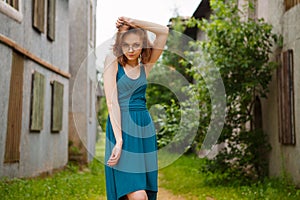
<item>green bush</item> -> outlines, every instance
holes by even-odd
[[[222,151],[212,160],[208,161],[205,168],[206,172],[219,173],[213,178],[215,180],[226,182],[233,179],[246,183],[253,180],[263,179],[267,174],[268,167],[266,162],[265,155],[270,149],[266,135],[257,124],[259,124],[254,117],[254,109],[257,103],[257,99],[266,98],[268,91],[268,85],[271,80],[272,74],[277,64],[269,61],[269,55],[274,45],[280,37],[272,33],[272,26],[261,19],[255,19],[242,20],[248,16],[238,7],[236,0],[223,1],[211,0],[210,2],[213,13],[208,20],[204,19],[200,20],[195,19],[191,19],[189,23],[191,27],[196,26],[207,35],[207,40],[190,43],[194,49],[198,48],[198,52],[187,52],[187,56],[191,58],[194,67],[190,70],[196,83],[194,89],[198,93],[195,97],[201,102],[200,111],[206,117],[200,117],[200,125],[197,138],[198,150],[202,146],[201,139],[205,136],[207,128],[210,122],[209,117],[216,110],[220,109],[217,104],[213,109],[210,100],[210,94],[207,89],[214,80],[218,77],[211,76],[208,83],[201,75],[212,70],[218,70],[222,78],[226,92],[226,114],[224,127],[217,143],[225,143],[229,147]]]

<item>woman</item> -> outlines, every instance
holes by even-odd
[[[160,56],[164,48],[168,35],[168,27],[153,23],[125,17],[119,17],[116,23],[118,30],[113,50],[114,55],[107,56],[105,61],[104,82],[104,87],[109,114],[107,121],[106,132],[106,164],[105,168],[107,199],[110,200],[124,199],[135,200],[155,200],[157,195],[157,148],[155,130],[152,120],[146,106],[145,92],[147,85],[147,78],[153,66]],[[146,30],[154,33],[156,37],[152,45],[150,41],[149,42]]]

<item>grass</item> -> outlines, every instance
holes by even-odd
[[[69,164],[66,169],[60,172],[56,173],[52,176],[44,178],[20,179],[2,179],[0,182],[0,200],[14,200],[18,199],[23,200],[29,199],[48,200],[64,199],[77,200],[95,200],[104,199],[105,193],[104,168],[102,164],[95,160],[89,164],[89,167],[79,171],[79,167],[73,164]]]
[[[201,174],[199,168],[204,163],[203,160],[199,159],[194,156],[182,156],[170,166],[160,170],[160,186],[169,190],[176,194],[184,195],[188,200],[195,196],[200,200],[205,200],[208,196],[218,200],[259,200],[257,199],[266,200],[296,200],[300,199],[300,190],[296,190],[294,186],[287,181],[278,179],[271,179],[267,180],[262,183],[258,183],[248,186],[229,186],[235,184],[228,184],[228,186],[220,185],[207,185],[203,174]]]
[[[103,134],[99,136],[96,147],[96,154],[95,158],[87,167],[82,170],[79,170],[79,166],[71,163],[67,165],[65,170],[54,174],[48,177],[40,177],[28,179],[24,179],[16,178],[12,179],[4,178],[0,179],[0,200],[30,200],[36,199],[41,200],[58,200],[62,199],[75,200],[98,200],[105,199],[105,191],[104,158],[105,138]]]
[[[206,184],[204,175],[200,173],[199,168],[204,162],[194,156],[188,156],[184,155],[170,165],[159,170],[159,182],[160,186],[171,191],[177,195],[185,196],[187,200],[191,199],[196,196],[199,200],[205,200],[208,196],[218,200],[249,200],[295,200],[300,199],[300,191],[295,189],[288,181],[275,179],[267,180],[263,183],[257,183],[250,186],[237,186],[211,185]],[[24,200],[30,199],[47,200],[65,199],[72,200],[97,200],[105,199],[104,165],[99,160],[95,159],[88,167],[81,170],[75,164],[68,164],[66,169],[51,176],[44,178],[41,177],[29,179],[0,179],[0,200],[13,200],[17,199]],[[98,159],[103,157],[99,155]]]

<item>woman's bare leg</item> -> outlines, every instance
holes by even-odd
[[[131,200],[148,200],[147,194],[145,190],[140,190],[127,194],[128,199]]]

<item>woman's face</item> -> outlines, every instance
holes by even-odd
[[[138,59],[140,54],[141,54],[143,42],[141,38],[138,34],[132,33],[128,33],[130,34],[125,35],[121,44],[122,50],[124,54],[128,60],[129,61],[133,61]]]

